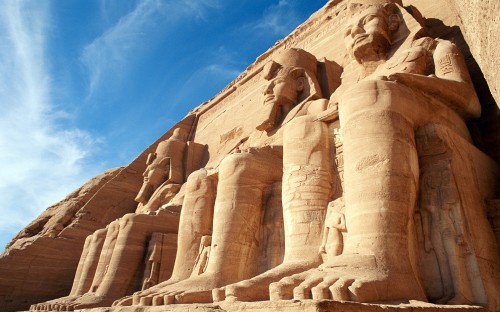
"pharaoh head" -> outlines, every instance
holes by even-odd
[[[174,149],[180,149],[171,143],[178,141],[185,141],[186,134],[184,129],[176,128],[170,138],[159,143],[156,149],[155,153],[150,153],[146,161],[147,167],[143,174],[143,185],[135,200],[140,203],[145,204],[151,195],[161,184],[170,179],[177,180],[172,176],[174,170],[172,161],[176,161],[173,157],[175,153]]]
[[[393,33],[397,30],[400,24],[400,18],[398,14],[398,9],[395,3],[401,4],[401,0],[351,0],[348,5],[350,19],[344,35],[344,39],[347,49],[353,58],[359,63],[384,59],[391,46]]]
[[[264,78],[269,81],[263,91],[265,101],[272,101],[278,104],[284,104],[295,103],[303,99],[302,93],[307,93],[308,96],[310,93],[309,84],[317,85],[316,77],[317,73],[317,61],[315,56],[301,49],[292,48],[286,50],[272,61],[266,64],[264,68]]]
[[[274,127],[278,120],[285,115],[296,104],[306,99],[316,99],[321,97],[321,91],[316,77],[317,73],[317,61],[315,56],[301,49],[291,48],[284,51],[271,61],[265,65],[263,70],[264,74],[264,78],[268,81],[263,90],[263,99],[265,107],[273,107],[272,111],[264,123],[257,127],[258,130],[268,130]]]

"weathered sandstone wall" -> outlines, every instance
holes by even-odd
[[[28,308],[30,304],[67,295],[70,289],[86,236],[136,208],[134,198],[142,184],[142,174],[146,167],[146,158],[164,138],[170,137],[174,128],[181,127],[190,133],[190,139],[208,146],[206,167],[217,167],[225,156],[255,133],[255,121],[245,116],[258,116],[260,112],[261,91],[264,81],[262,77],[264,65],[288,47],[302,48],[315,55],[318,60],[326,58],[344,67],[349,61],[343,43],[343,27],[346,17],[345,1],[331,0],[288,36],[277,43],[254,62],[234,81],[211,100],[195,108],[188,116],[167,132],[126,167],[108,171],[93,179],[59,203],[50,207],[13,239],[6,250],[0,256],[0,307],[5,311],[13,311]],[[481,101],[483,112],[481,119],[469,123],[469,127],[476,144],[484,151],[498,161],[500,157],[500,128],[498,107],[500,102],[500,80],[497,76],[500,59],[499,16],[500,2],[496,0],[404,0],[404,6],[414,5],[421,12],[432,36],[455,41],[464,55],[476,89]],[[260,141],[266,141],[265,134],[261,134]],[[493,211],[492,215],[499,216],[498,211]],[[276,306],[276,310],[288,308]]]

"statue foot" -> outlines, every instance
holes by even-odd
[[[398,274],[377,268],[375,258],[371,256],[356,255],[356,257],[340,257],[338,264],[333,263],[315,268],[305,272],[286,277],[270,285],[269,290],[271,300],[305,299],[368,302],[405,302],[411,299],[426,301],[424,293],[412,273]]]
[[[88,293],[83,295],[76,298],[70,302],[60,303],[57,311],[73,311],[79,309],[89,308],[104,307],[111,305],[115,298],[111,298],[104,296],[99,296],[94,293]]]
[[[205,274],[187,279],[174,284],[167,285],[159,284],[147,290],[135,293],[132,298],[132,305],[149,306],[154,306],[178,303],[212,303],[212,289],[222,286],[221,283],[220,278],[211,274],[206,274]]]
[[[112,305],[113,307],[116,306],[131,306],[133,303],[133,295],[130,295],[114,301]]]
[[[39,304],[35,305],[35,309],[30,311],[73,311],[77,309],[101,307],[109,306],[114,299],[103,296],[98,296],[93,293],[87,293],[81,296],[71,296],[59,298],[54,300]]]
[[[221,295],[221,290],[215,290],[212,292],[214,300],[222,301],[224,296],[226,301],[232,302],[237,301],[258,301],[269,300],[269,285],[280,280],[285,277],[298,273],[303,272],[313,267],[317,267],[320,263],[317,261],[304,261],[302,262],[298,261],[294,262],[284,263],[253,278],[229,285],[225,287],[225,296]]]
[[[212,297],[212,291],[210,290],[206,290],[204,291],[203,291],[186,292],[175,296],[175,303],[181,304],[200,303],[211,303],[213,302]]]
[[[226,298],[226,294],[225,296],[226,288],[224,287],[220,287],[222,288],[216,288],[212,290],[212,296],[213,302],[220,302],[225,300]]]
[[[141,297],[145,297],[152,294],[159,292],[163,289],[170,285],[176,284],[182,280],[176,279],[170,279],[144,290],[136,292],[132,295],[121,298],[113,302],[112,306],[127,306],[138,305]]]
[[[81,296],[65,296],[67,297],[63,297],[45,302],[36,304],[30,307],[30,311],[74,311],[72,310],[68,310],[67,304],[68,304],[80,297]]]

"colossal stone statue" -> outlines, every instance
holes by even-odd
[[[146,213],[155,211],[159,208],[161,204],[167,203],[178,191],[181,185],[184,181],[184,168],[183,164],[187,135],[184,130],[177,128],[174,132],[171,138],[159,143],[155,153],[149,153],[146,163],[148,166],[143,174],[144,178],[143,185],[135,199],[139,203],[137,208],[136,213]]]
[[[177,128],[170,138],[159,143],[154,154],[150,153],[147,158],[147,167],[144,173],[144,182],[136,198],[139,203],[135,213],[126,215],[108,225],[105,229],[99,230],[87,238],[77,270],[72,289],[69,296],[31,306],[31,310],[71,310],[75,309],[110,305],[113,301],[126,295],[140,288],[143,283],[152,287],[154,279],[150,277],[163,276],[155,266],[161,266],[164,271],[170,270],[164,264],[158,263],[158,259],[153,259],[152,268],[147,270],[149,274],[144,281],[138,281],[137,277],[142,275],[137,273],[141,266],[147,246],[147,240],[153,236],[151,244],[155,244],[154,237],[161,233],[176,233],[178,228],[179,216],[177,212],[167,208],[159,209],[162,204],[167,204],[178,192],[184,179],[183,160],[187,137],[185,129]]]
[[[422,16],[414,6],[403,7],[401,0],[351,0],[342,2],[330,1],[331,6],[346,2],[348,19],[343,38],[347,53],[341,80],[338,71],[325,73],[326,62],[301,49],[289,48],[273,54],[273,60],[252,69],[251,75],[237,78],[246,81],[265,81],[260,102],[240,85],[233,85],[234,97],[228,104],[195,110],[197,123],[207,113],[204,125],[211,124],[200,141],[220,125],[216,117],[243,105],[231,103],[242,94],[260,116],[221,135],[221,142],[239,142],[216,151],[206,168],[186,170],[187,135],[179,128],[148,157],[143,185],[137,195],[137,211],[111,223],[87,238],[70,296],[32,306],[32,310],[65,310],[101,306],[156,306],[168,304],[218,302],[222,305],[238,301],[323,299],[369,303],[403,303],[414,300],[442,304],[479,304],[495,311],[500,310],[500,257],[498,247],[486,216],[486,202],[495,198],[499,169],[497,164],[474,146],[466,121],[480,115],[481,107],[463,57],[457,47],[450,41],[428,37]],[[339,83],[325,85],[325,77],[338,76]],[[160,249],[176,255],[172,266]],[[320,40],[314,42],[323,48],[333,40]],[[190,138],[200,129],[193,127]]]
[[[212,302],[212,289],[231,284],[229,295],[243,299],[267,299],[269,283],[283,277],[317,265],[322,261],[318,252],[326,207],[331,198],[331,170],[328,129],[325,124],[308,115],[324,111],[327,101],[321,98],[321,91],[317,77],[317,59],[310,54],[300,49],[290,49],[265,66],[263,76],[268,82],[264,89],[264,121],[255,128],[268,131],[268,140],[264,142],[250,138],[236,152],[225,157],[218,168],[218,182],[215,200],[212,240],[207,267],[201,275],[182,274],[183,278],[175,278],[117,302],[121,305],[129,304],[158,305],[169,303]],[[282,263],[275,268],[259,266],[259,244],[263,244],[262,237],[256,235],[264,226],[262,221],[274,200],[265,200],[266,194],[283,179],[283,210],[285,250]],[[179,244],[176,264],[192,269],[197,255],[200,238],[192,234]],[[185,229],[198,224],[201,216],[210,212],[195,214],[190,212],[192,207],[184,205],[181,215],[179,238]],[[206,224],[200,229],[189,229],[193,233],[208,234]],[[225,288],[213,290],[219,297],[225,295]],[[273,233],[279,233],[280,229],[273,229]],[[186,196],[191,196],[188,186]]]
[[[441,176],[434,180],[442,190],[428,190],[429,196],[439,196],[436,192],[447,193],[438,207],[423,206],[427,210],[449,210],[448,214],[457,215],[452,222],[463,223],[478,222],[486,226],[480,228],[475,224],[472,235],[480,240],[468,244],[469,251],[476,254],[468,269],[477,273],[481,290],[464,292],[472,284],[464,282],[464,264],[460,264],[459,245],[465,244],[461,229],[455,234],[450,233],[452,225],[440,222],[436,211],[432,231],[442,236],[441,241],[445,244],[458,246],[436,247],[439,259],[439,268],[447,267],[451,274],[442,271],[445,288],[442,301],[452,304],[473,303],[498,307],[498,283],[493,276],[498,275],[498,254],[484,214],[484,193],[475,197],[468,207],[459,205],[456,192],[468,193],[466,185],[458,191],[450,180],[455,171],[470,182],[468,187],[476,190],[493,187],[477,182],[476,173],[488,175],[490,161],[472,168],[463,164],[463,157],[484,157],[473,147],[464,119],[480,116],[480,106],[463,59],[458,50],[451,42],[425,37],[423,29],[418,20],[402,7],[400,1],[372,0],[353,0],[348,3],[351,19],[345,33],[345,44],[354,61],[345,68],[341,87],[331,97],[332,108],[338,106],[343,141],[345,215],[348,234],[341,255],[334,257],[318,268],[288,277],[270,286],[271,299],[302,299],[306,298],[344,300],[364,302],[427,300],[417,267],[417,249],[414,218],[419,188],[419,166],[415,131],[427,125],[437,125],[446,134],[445,143],[453,156],[450,171],[436,170]],[[457,214],[474,215],[474,220],[468,220]],[[424,173],[424,180],[434,179]],[[327,111],[322,119],[328,120]]]

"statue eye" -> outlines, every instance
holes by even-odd
[[[362,24],[365,25],[376,18],[378,17],[375,15],[369,15],[367,16],[363,19]]]
[[[276,78],[274,81],[274,85],[280,84],[281,83],[285,83],[285,79],[284,79],[280,77],[281,78]]]

